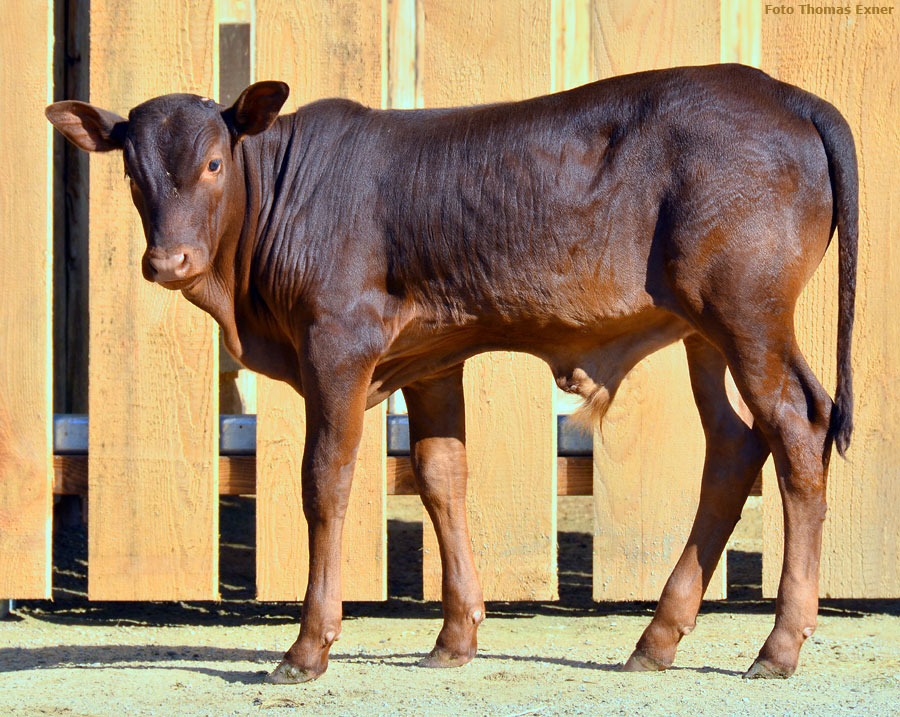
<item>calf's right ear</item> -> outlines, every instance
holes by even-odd
[[[104,152],[123,148],[128,124],[127,120],[114,113],[80,101],[61,101],[49,105],[45,110],[46,117],[68,140],[83,150]]]
[[[289,87],[286,83],[278,81],[260,81],[249,86],[241,94],[232,107],[225,111],[225,119],[231,126],[238,140],[245,136],[257,134],[266,130],[273,124],[289,94]]]

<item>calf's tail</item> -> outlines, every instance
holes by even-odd
[[[854,140],[849,125],[839,111],[830,104],[808,93],[803,94],[800,110],[814,125],[822,140],[826,152],[833,196],[832,235],[836,227],[838,234],[838,260],[839,264],[837,342],[837,379],[834,403],[830,420],[829,436],[840,455],[844,456],[849,444],[853,428],[853,401],[851,347],[855,305],[858,246],[858,167]]]

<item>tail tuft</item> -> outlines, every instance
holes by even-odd
[[[601,386],[595,386],[594,390],[585,399],[575,412],[569,416],[568,421],[578,427],[586,433],[593,433],[594,427],[602,431],[602,421],[611,403],[612,398],[606,388]]]
[[[846,382],[840,385],[836,394],[830,420],[829,433],[840,456],[845,457],[846,450],[849,446],[853,428],[853,400],[852,391]],[[844,376],[849,373],[845,371]]]

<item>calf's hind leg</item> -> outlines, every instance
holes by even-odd
[[[725,386],[726,361],[723,355],[705,339],[696,334],[685,339],[692,388],[706,438],[706,452],[699,503],[691,532],[683,552],[667,582],[650,625],[646,628],[625,667],[627,671],[662,670],[672,665],[679,640],[693,629],[702,598],[759,471],[769,453],[768,446],[760,430],[748,427],[737,415],[728,401]]]
[[[831,443],[828,431],[833,404],[831,399],[810,369],[795,342],[792,331],[787,329],[779,340],[770,332],[768,346],[737,344],[728,361],[741,392],[766,435],[772,450],[782,500],[784,523],[784,557],[776,605],[775,624],[758,657],[744,677],[788,677],[796,670],[801,645],[815,630],[818,605],[818,582],[823,523],[826,511],[826,479]]]
[[[474,564],[467,524],[465,500],[467,473],[465,450],[465,423],[461,364],[442,376],[419,381],[403,389],[410,420],[410,455],[420,496],[434,526],[439,546],[442,569],[442,595],[443,625],[434,648],[419,664],[429,667],[451,667],[466,664],[474,657],[477,646],[476,629],[485,617],[484,603]]]

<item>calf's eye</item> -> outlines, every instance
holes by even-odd
[[[208,170],[213,173],[217,172],[221,167],[222,159],[214,159],[209,162],[208,166]]]

